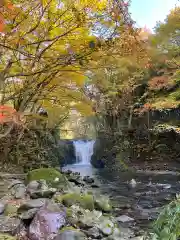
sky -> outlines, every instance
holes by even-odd
[[[145,27],[145,26],[151,30],[153,30],[154,26],[155,26],[157,21],[163,21],[166,17],[170,11],[171,9],[175,7],[175,5],[180,6],[180,0],[179,1],[177,0],[130,0],[132,1],[130,9],[130,11],[132,15],[133,20],[136,21],[138,27]]]

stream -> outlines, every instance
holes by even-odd
[[[163,206],[170,202],[180,191],[180,175],[178,171],[178,165],[171,166],[168,170],[152,170],[146,167],[143,171],[141,166],[138,171],[123,171],[118,168],[113,168],[95,169],[90,163],[93,150],[94,141],[89,141],[77,140],[73,142],[76,159],[75,164],[65,165],[61,171],[65,173],[62,176],[57,170],[49,168],[44,168],[29,172],[32,180],[27,184],[25,182],[26,174],[0,173],[0,240],[3,233],[18,236],[18,239],[50,239],[47,237],[54,234],[59,237],[54,239],[79,239],[128,240],[126,239],[139,240],[144,239],[145,232],[151,229],[151,224],[158,216]],[[57,188],[53,188],[46,183],[50,181],[49,175],[54,185],[58,179]],[[78,229],[67,229],[59,234],[59,229],[72,226]],[[83,238],[76,238],[77,234],[83,235]],[[63,181],[65,175],[68,181]],[[72,238],[68,238],[71,231]],[[80,173],[74,175],[72,172]],[[59,224],[56,228],[55,222]],[[109,205],[109,198],[111,204]]]
[[[96,169],[92,167],[90,163],[91,155],[93,153],[92,149],[88,150],[86,143],[86,141],[83,146],[82,142],[76,142],[75,145],[76,157],[78,154],[78,159],[76,164],[68,165],[64,167],[64,171],[68,169],[74,172],[79,172],[83,176],[90,176],[94,178],[96,183],[100,187],[96,190],[103,194],[107,195],[110,199],[114,208],[114,215],[117,216],[124,215],[128,216],[136,220],[132,223],[130,223],[132,228],[145,229],[149,229],[152,221],[156,219],[163,206],[169,203],[180,191],[180,174],[175,171],[138,171],[134,173],[127,171],[111,171],[107,169]],[[85,154],[85,151],[88,156],[86,156],[86,162],[82,159]],[[89,147],[93,148],[93,144],[89,144]]]

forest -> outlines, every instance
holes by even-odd
[[[180,5],[174,6],[164,20],[157,23],[153,30],[137,26],[130,11],[131,1],[116,0],[0,0],[0,7],[0,169],[0,232],[0,239],[5,240],[33,240],[50,239],[46,236],[56,233],[51,239],[56,240],[95,239],[113,240],[130,239],[175,240],[180,238],[179,203],[179,185],[180,149]],[[96,189],[94,178],[80,176],[70,170],[64,172],[63,167],[76,162],[73,141],[93,141],[93,152],[90,160],[93,168],[110,172],[126,181],[126,173],[130,172],[126,191],[135,196],[132,204],[126,195],[130,208],[124,205],[116,208],[105,201],[103,206],[97,196],[88,192],[89,184]],[[158,215],[152,219],[148,217],[148,227],[141,227],[143,219],[137,218],[132,205],[140,192],[148,196],[152,188],[152,195],[162,187],[163,191],[156,193],[162,196],[158,206]],[[159,185],[155,186],[151,177],[141,177],[149,182],[149,191],[140,186],[136,177],[137,171],[166,171],[162,184],[156,180]],[[122,235],[124,226],[120,225],[120,234],[116,223],[111,219],[106,219],[108,214],[118,219],[119,214],[127,218],[117,221],[125,224],[135,220],[140,230],[127,225],[126,235]],[[54,200],[47,204],[24,202],[30,198],[32,202],[41,198]],[[59,220],[58,231],[52,230],[54,225],[49,218],[50,214]],[[36,226],[41,217],[52,229],[47,230],[44,225],[40,226],[41,234]],[[6,185],[10,183],[11,198],[4,197]],[[169,181],[173,181],[168,197],[163,195]],[[79,188],[83,186],[87,190],[83,193],[76,189],[72,190],[74,184]],[[66,207],[67,220],[66,225],[61,204]],[[145,207],[150,215],[157,206]],[[173,180],[166,176],[173,171],[177,173]],[[95,219],[103,219],[95,225],[89,224]],[[22,220],[25,227],[19,231]],[[19,176],[25,176],[23,181],[19,181]],[[18,229],[9,226],[13,223]],[[79,219],[76,223],[74,216]],[[135,235],[128,235],[129,231]],[[16,175],[14,181],[12,175]]]

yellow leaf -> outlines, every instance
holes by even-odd
[[[93,115],[93,113],[91,105],[90,105],[83,103],[76,103],[74,106],[74,108],[78,111],[83,115],[85,116],[89,116]]]
[[[43,7],[45,7],[47,5],[48,1],[49,0],[41,0],[42,2]]]

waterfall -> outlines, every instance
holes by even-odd
[[[93,140],[85,141],[87,140],[76,140],[74,141],[73,142],[74,147],[75,151],[76,161],[77,164],[88,165],[90,164],[91,158],[93,154],[93,148],[95,141]]]

